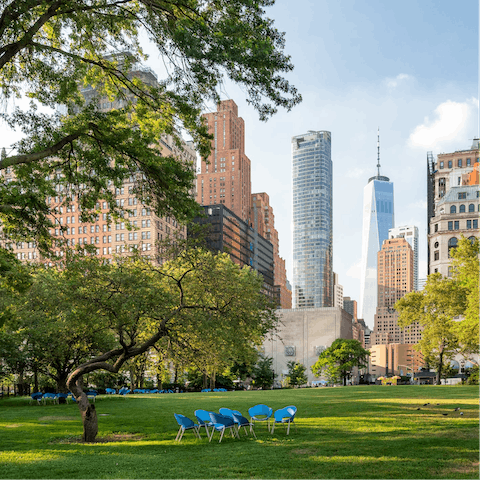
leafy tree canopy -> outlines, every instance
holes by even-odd
[[[84,438],[89,441],[95,438],[97,426],[94,406],[89,404],[83,391],[82,378],[89,373],[101,370],[115,374],[130,360],[149,351],[152,347],[172,349],[175,357],[194,363],[195,354],[202,357],[212,351],[211,363],[219,362],[219,368],[223,366],[227,353],[248,351],[252,344],[260,344],[264,335],[276,325],[275,306],[263,293],[263,278],[249,267],[241,268],[232,262],[227,254],[214,254],[198,248],[184,251],[177,257],[157,267],[140,256],[118,258],[117,262],[110,264],[94,257],[75,257],[67,259],[63,269],[40,268],[27,295],[22,296],[15,311],[19,325],[27,336],[26,343],[37,349],[45,368],[57,371],[60,357],[68,369],[67,386],[77,399],[84,421]],[[213,355],[217,347],[220,353]]]
[[[60,204],[69,204],[73,194],[81,206],[83,219],[92,218],[98,198],[109,200],[113,215],[124,215],[113,201],[113,187],[119,187],[126,178],[134,176],[134,192],[142,202],[152,206],[160,216],[167,215],[183,220],[193,216],[197,207],[189,192],[194,176],[192,166],[183,164],[172,156],[161,155],[157,142],[162,134],[176,135],[182,127],[190,134],[201,155],[207,157],[210,147],[210,138],[200,114],[207,101],[218,102],[221,83],[228,79],[244,87],[249,100],[264,121],[280,107],[290,109],[302,99],[296,90],[283,76],[293,68],[290,58],[284,54],[284,36],[266,15],[264,8],[272,5],[274,0],[30,0],[10,1],[0,1],[0,95],[4,101],[24,95],[34,101],[28,111],[17,110],[4,118],[12,128],[23,131],[26,137],[14,146],[14,152],[0,158],[0,173],[13,169],[15,176],[9,184],[0,183],[0,220],[7,238],[35,238],[43,252],[50,248],[51,215]],[[143,31],[153,43],[165,67],[165,74],[155,82],[137,63],[146,58],[142,49],[140,35]],[[55,111],[50,114],[38,111],[35,105],[56,109],[61,104],[66,114]],[[57,205],[45,202],[48,197],[61,197]],[[114,108],[110,111],[101,108],[103,102],[112,102]],[[86,95],[93,88],[94,96]]]
[[[451,359],[458,350],[457,322],[453,319],[463,313],[465,305],[465,290],[450,279],[442,277],[439,272],[428,276],[427,283],[422,291],[412,292],[396,302],[395,309],[399,312],[398,323],[400,327],[406,328],[413,323],[417,322],[423,327],[421,340],[417,343],[427,364],[435,367],[437,374],[436,383],[440,385],[440,379],[442,375],[442,370],[447,360]]]
[[[320,355],[318,360],[311,368],[314,375],[319,377],[323,372],[332,383],[337,383],[342,379],[345,386],[346,381],[355,367],[364,368],[368,366],[367,359],[370,353],[369,351],[364,349],[359,341],[351,339],[336,339],[329,348],[325,349]]]
[[[463,353],[468,356],[472,353],[478,353],[479,343],[479,277],[480,273],[479,268],[479,250],[480,244],[478,239],[471,240],[462,236],[458,243],[457,248],[451,250],[453,273],[453,279],[460,290],[465,292],[465,297],[461,296],[460,299],[465,302],[463,305],[463,319],[455,324],[460,347]]]

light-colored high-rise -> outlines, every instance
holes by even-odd
[[[389,239],[398,238],[404,238],[408,243],[411,247],[413,251],[413,264],[414,286],[414,290],[417,291],[419,290],[418,279],[418,228],[415,226],[401,226],[399,227],[395,227],[389,230]]]
[[[332,307],[334,302],[332,260],[332,179],[331,134],[327,131],[310,131],[305,134],[292,137],[293,194],[293,308],[311,308]]]
[[[361,285],[359,307],[359,315],[365,322],[368,327],[373,328],[374,318],[377,306],[377,254],[380,250],[384,240],[388,239],[388,231],[394,227],[394,195],[393,184],[388,177],[380,175],[380,160],[378,156],[377,175],[369,179],[368,183],[364,189],[362,242]]]

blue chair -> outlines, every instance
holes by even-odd
[[[263,404],[258,404],[248,410],[248,413],[251,418],[251,421],[254,425],[256,421],[257,422],[266,421],[268,430],[270,431],[270,419],[273,414],[273,409]]]
[[[175,418],[180,427],[175,440],[176,441],[180,442],[182,438],[185,431],[188,430],[192,430],[197,438],[201,438],[199,432],[198,433],[199,426],[192,421],[192,420],[187,417],[183,416],[184,415],[174,413]]]
[[[29,403],[31,404],[33,401],[37,401],[37,404],[40,405],[42,401],[43,395],[41,392],[38,392],[31,394],[31,398]]]
[[[110,388],[106,388],[105,390],[106,394],[114,394],[118,393],[116,391],[116,389]]]
[[[295,416],[297,410],[295,406],[290,406],[278,410],[274,412],[274,421],[272,427],[271,433],[273,434],[275,426],[275,424],[279,423],[287,426],[287,435],[289,435],[290,426],[294,421]]]
[[[223,407],[219,409],[219,413],[226,416],[233,418],[233,416],[234,414],[241,415],[241,414],[242,413],[237,410],[233,410],[229,408]]]
[[[205,428],[207,436],[207,438],[210,438],[208,427],[212,427],[213,426],[210,418],[210,412],[205,410],[199,409],[194,412],[194,414],[199,424],[199,430],[203,427]]]
[[[96,391],[92,390],[86,392],[87,398],[93,398],[94,404],[96,400],[96,398],[97,394],[98,395]]]
[[[233,419],[237,426],[237,432],[239,431],[241,427],[244,427],[244,429],[247,436],[248,434],[246,427],[248,426],[255,439],[257,439],[256,435],[253,429],[254,425],[253,423],[248,421],[249,420],[241,415],[242,414],[233,413]]]
[[[60,399],[65,399],[65,403],[68,403],[68,398],[69,398],[68,394],[64,393],[58,393],[57,396],[57,403],[60,403]]]
[[[221,443],[225,430],[230,429],[231,433],[232,433],[232,437],[238,436],[239,437],[236,431],[236,425],[233,419],[229,417],[219,414],[213,412],[209,412],[209,414],[212,424],[213,429],[209,439],[211,442],[215,430],[221,432],[220,436],[219,443]]]
[[[45,405],[47,400],[51,400],[54,404],[55,402],[56,404],[57,394],[51,393],[45,393],[43,396],[43,402]]]

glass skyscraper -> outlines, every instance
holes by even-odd
[[[329,131],[308,131],[307,134],[292,137],[293,183],[293,308],[307,308],[333,307],[332,240],[333,235],[332,216],[332,180],[331,135]]]
[[[363,319],[369,328],[373,328],[378,296],[377,265],[377,254],[381,250],[383,241],[389,238],[389,231],[394,225],[394,203],[393,184],[388,178],[379,174],[370,178],[364,189],[362,244],[361,285],[359,308],[359,318]]]

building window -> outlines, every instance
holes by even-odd
[[[450,214],[455,214],[456,212],[456,206],[454,205],[453,204],[450,208]]]
[[[439,260],[439,251],[435,251],[434,254],[434,260],[437,261]]]
[[[466,161],[466,166],[471,166],[471,158],[467,158]]]
[[[434,248],[438,248],[439,246],[439,242],[437,241],[436,243],[435,241]]]
[[[465,210],[465,205],[463,204],[461,204],[459,208],[459,213],[465,213],[466,209]]]
[[[448,168],[452,168],[452,161],[448,161]]]
[[[448,277],[452,277],[453,269],[450,265],[448,268]]]
[[[435,224],[434,229],[435,232],[438,232],[438,224]]]
[[[458,197],[459,201],[461,199],[466,199],[466,192],[460,192],[458,193]]]
[[[448,244],[449,256],[450,258],[450,251],[452,248],[456,248],[458,242],[456,237],[453,237],[449,239]]]
[[[474,229],[478,229],[478,219],[474,219],[473,222],[473,227]]]
[[[475,210],[474,204],[469,204],[469,208],[468,209],[469,213],[474,212]]]
[[[475,236],[471,236],[470,238],[469,236],[469,239],[472,244],[473,245],[476,240],[476,237]]]
[[[448,230],[451,231],[453,230],[453,221],[449,221],[448,224]]]
[[[471,220],[467,220],[467,229],[471,229],[472,227],[472,222]]]
[[[454,221],[454,230],[459,230],[459,221]]]
[[[462,159],[458,159],[458,167],[461,168],[463,166]]]
[[[440,169],[443,169],[444,167],[444,163],[442,160],[440,163]]]

